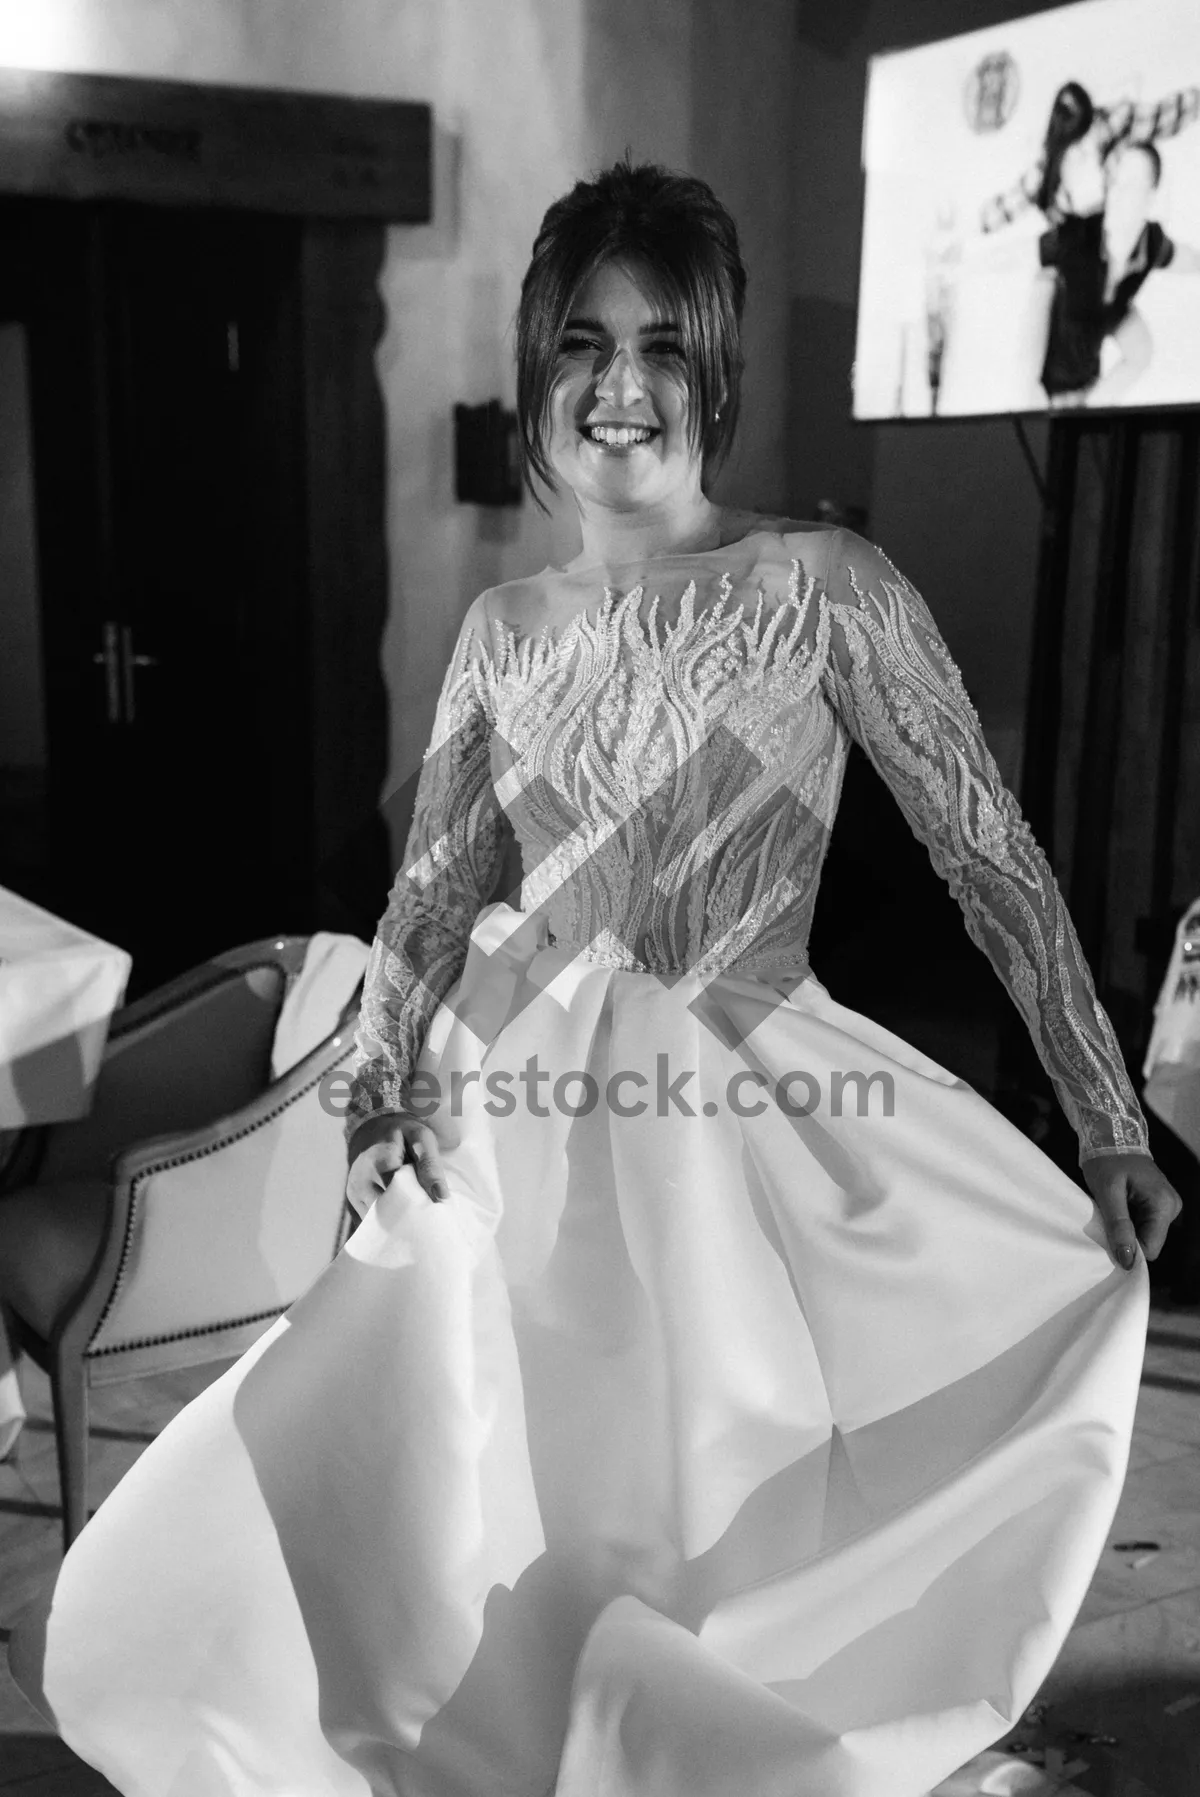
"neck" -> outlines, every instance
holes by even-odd
[[[675,500],[665,505],[624,511],[581,503],[579,507],[582,551],[569,566],[572,570],[602,563],[631,563],[659,555],[716,547],[723,509],[712,502],[697,488],[683,501]]]
[[[1110,222],[1106,219],[1104,232],[1106,256],[1110,262],[1123,266],[1129,259],[1145,227],[1145,220],[1136,220],[1131,224],[1125,221]]]

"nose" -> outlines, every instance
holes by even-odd
[[[616,349],[607,366],[597,380],[595,389],[597,398],[617,408],[624,407],[641,397],[646,391],[641,369],[635,354],[628,347],[622,346]]]

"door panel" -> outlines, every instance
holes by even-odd
[[[45,881],[47,850],[46,814],[47,740],[41,611],[38,578],[33,471],[32,426],[28,374],[28,331],[19,320],[0,321],[0,821],[0,882],[36,895]]]
[[[42,900],[133,951],[135,991],[230,943],[278,929],[311,928],[311,776],[307,753],[309,688],[298,222],[240,215],[38,201],[0,205],[4,316],[20,322],[28,344],[48,754],[47,831],[50,844]]]

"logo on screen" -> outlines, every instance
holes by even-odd
[[[1020,81],[1016,63],[1008,52],[997,52],[984,57],[972,72],[966,84],[964,99],[967,122],[976,133],[1000,130],[1014,113],[1019,95]]]

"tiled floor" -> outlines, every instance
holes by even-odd
[[[973,1797],[982,1790],[1017,1797],[1200,1797],[1200,1308],[1181,1310],[1155,1306],[1130,1470],[1115,1526],[1083,1610],[1041,1695],[1018,1729],[992,1753],[939,1788],[938,1797]],[[0,1465],[0,1636],[54,1571],[59,1553],[58,1494],[47,1386],[27,1363],[23,1373],[31,1416],[12,1461]],[[70,1753],[15,1690],[5,1668],[0,1669],[0,1797],[100,1797],[112,1787]],[[92,1493],[97,1501],[109,1490],[180,1403],[223,1370],[220,1365],[98,1392],[94,1406]]]

